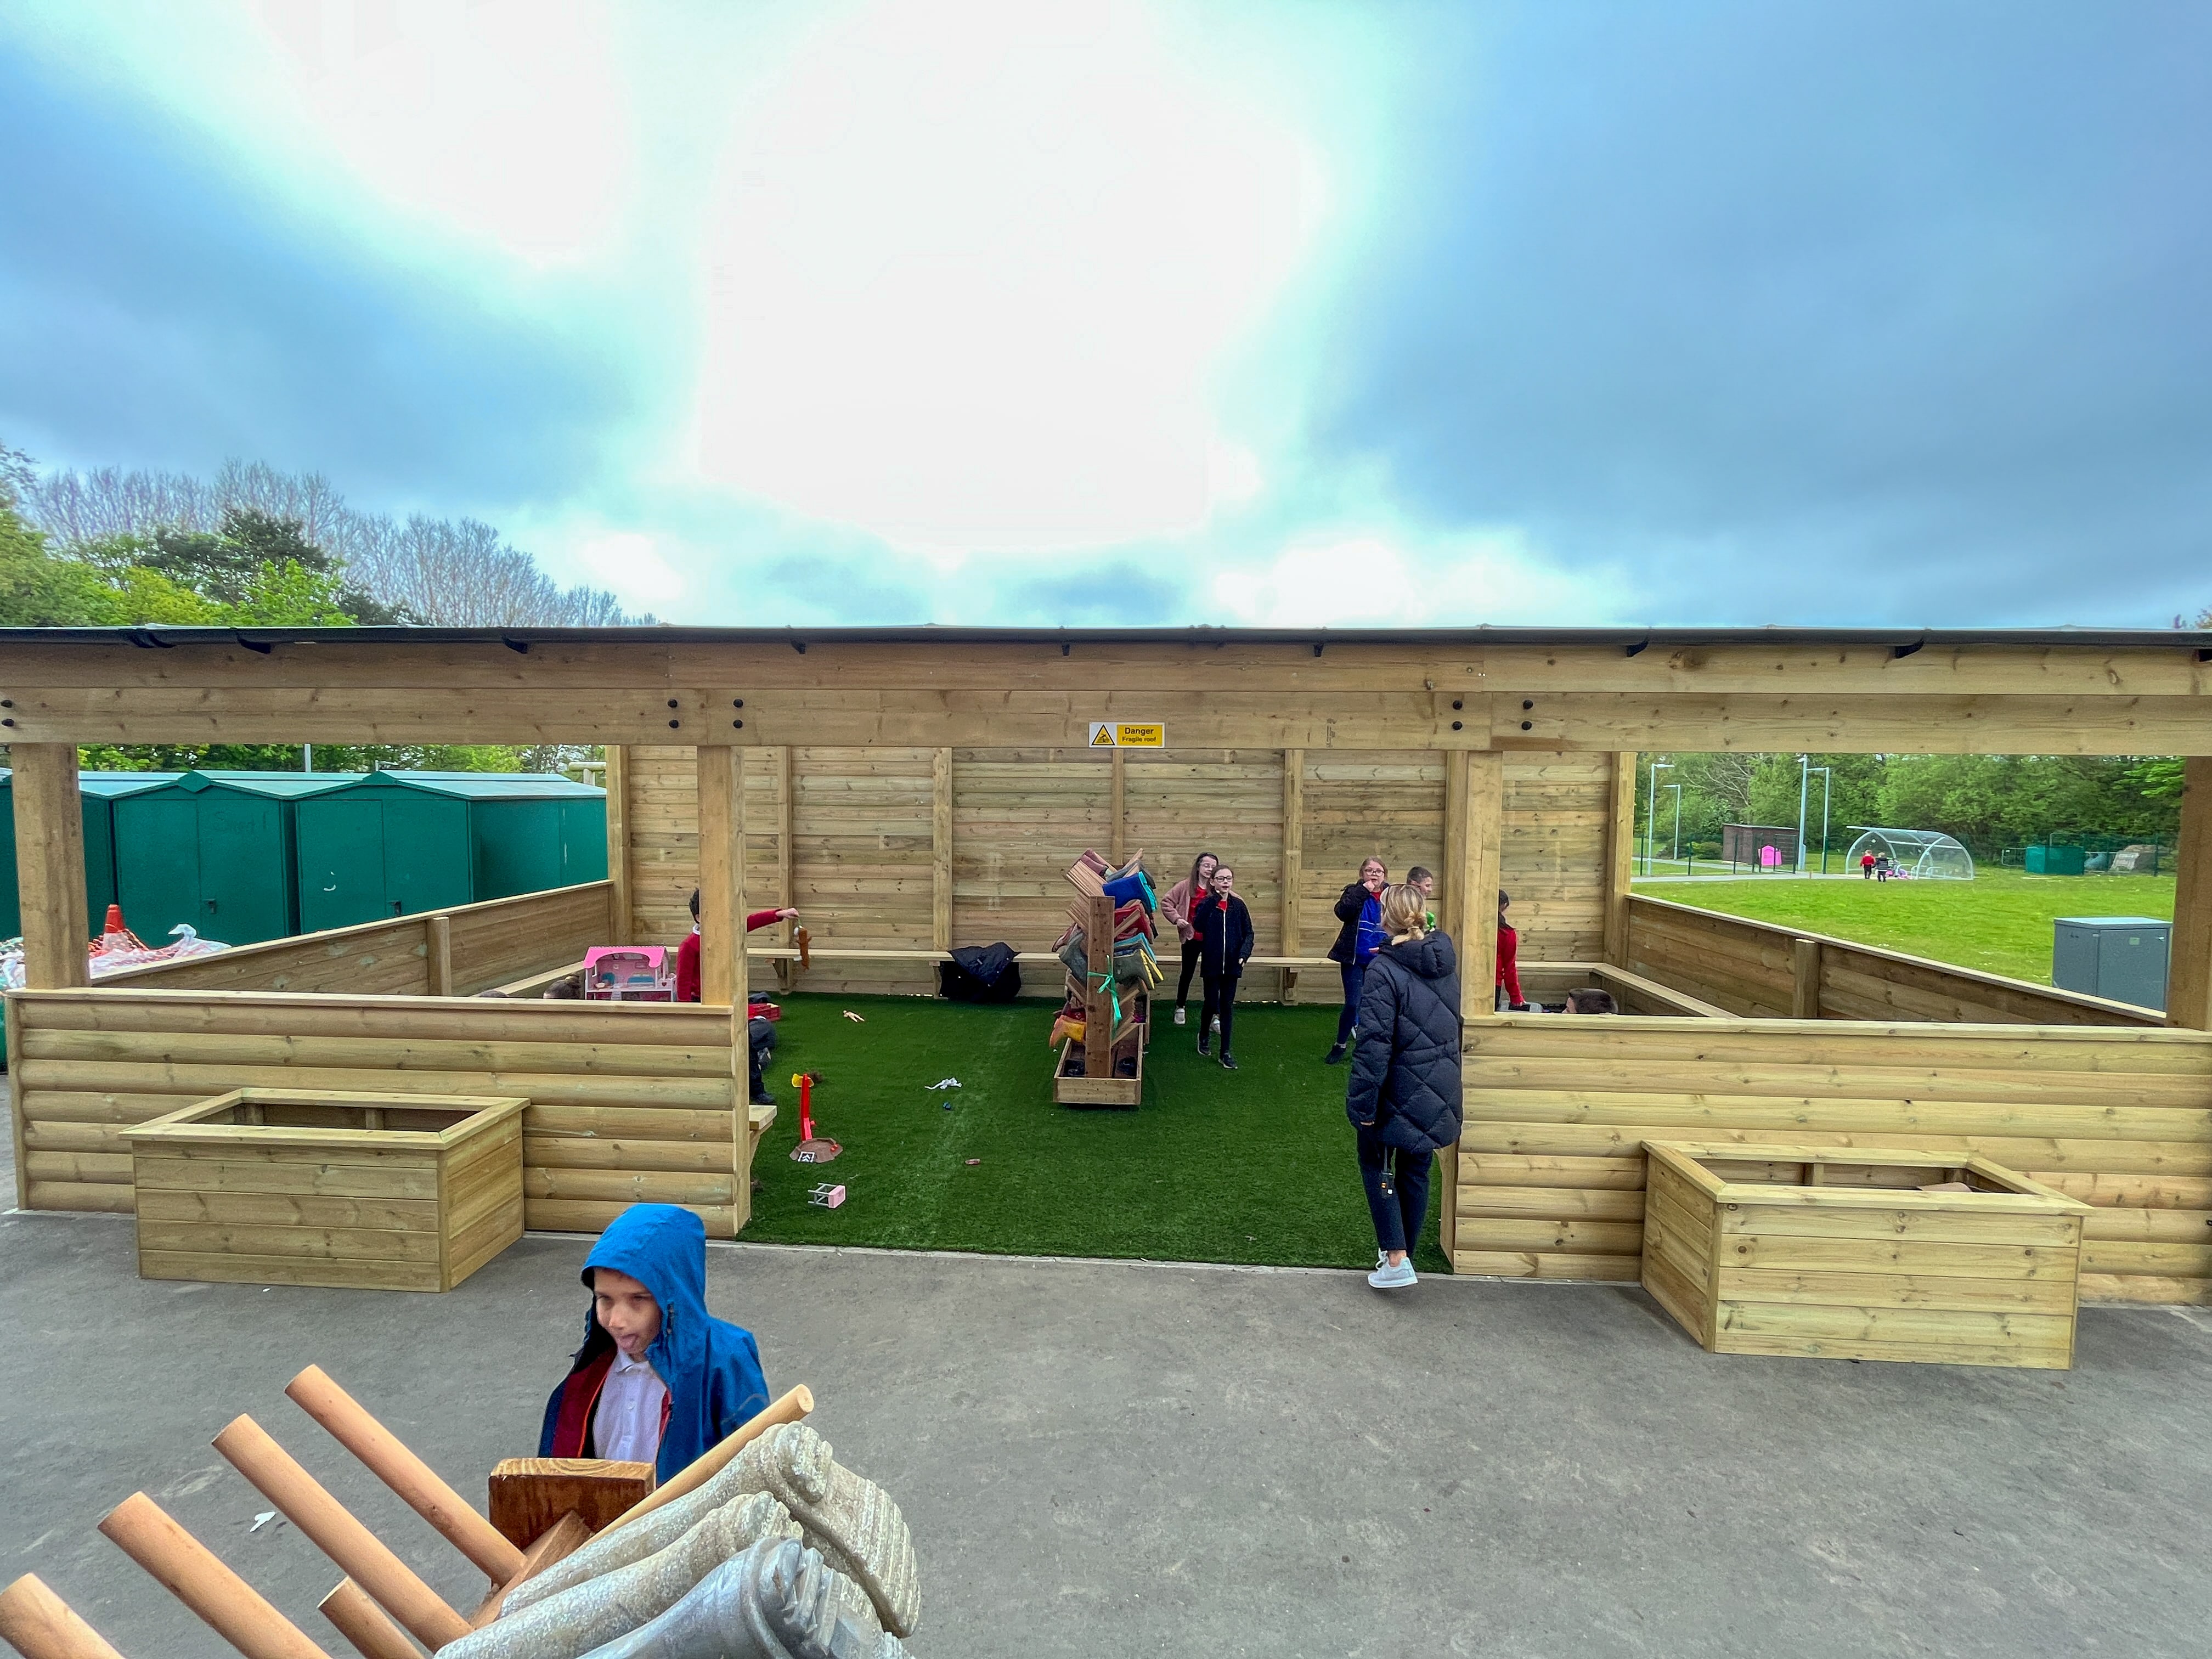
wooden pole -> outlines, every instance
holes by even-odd
[[[795,747],[785,744],[777,750],[778,864],[780,904],[784,908],[797,908],[794,876],[796,805]]]
[[[1114,947],[1115,901],[1102,896],[1088,900],[1085,940],[1087,974],[1085,983],[1085,1076],[1094,1079],[1111,1077],[1115,1020]]]
[[[730,1062],[733,1108],[732,1124],[733,1164],[732,1237],[738,1236],[750,1218],[751,1167],[755,1148],[750,1122],[751,1099],[750,1015],[750,1004],[743,1000],[732,1003],[730,1012]]]
[[[946,746],[933,750],[932,814],[933,887],[933,949],[942,952],[952,949],[954,919],[954,832],[953,750]]]
[[[702,1002],[713,1005],[742,1006],[745,1001],[746,970],[744,944],[744,811],[741,751],[731,745],[700,745],[697,753],[699,848],[702,945]]]
[[[426,964],[428,970],[428,994],[434,997],[449,997],[454,995],[452,931],[452,921],[449,915],[440,914],[426,917]]]
[[[610,744],[605,748],[605,762],[607,870],[610,884],[610,921],[607,943],[617,945],[632,943],[635,927],[629,852],[628,751],[625,745]]]
[[[1281,870],[1281,954],[1291,957],[1302,955],[1301,890],[1303,883],[1303,796],[1304,750],[1292,749],[1283,750]],[[1295,970],[1285,974],[1284,1002],[1290,1003],[1295,994]]]
[[[1450,877],[1463,895],[1459,909],[1461,933],[1455,939],[1462,982],[1463,1014],[1472,1016],[1492,1012],[1496,977],[1496,902],[1500,884],[1504,794],[1503,756],[1497,751],[1467,751],[1467,776],[1458,823],[1457,854]]]
[[[319,1604],[319,1610],[364,1659],[421,1659],[417,1650],[404,1632],[350,1578],[342,1580]]]
[[[214,1447],[349,1577],[432,1651],[468,1632],[467,1621],[443,1601],[248,1416],[240,1416],[214,1439]]]
[[[1604,922],[1604,951],[1607,961],[1614,966],[1626,966],[1629,959],[1629,900],[1634,866],[1634,807],[1638,755],[1632,751],[1613,754],[1603,872]]]
[[[2184,792],[2179,831],[2174,917],[2170,952],[2166,1019],[2170,1026],[2212,1030],[2212,757],[2191,756],[2184,759]]]
[[[285,1393],[411,1508],[495,1583],[508,1580],[520,1569],[522,1552],[475,1510],[420,1458],[319,1367],[312,1364],[288,1383]]]
[[[123,1659],[119,1653],[35,1576],[25,1575],[0,1593],[0,1635],[26,1659]]]
[[[141,1492],[126,1499],[99,1523],[100,1530],[247,1659],[329,1659],[323,1650],[149,1498]]]
[[[1443,871],[1439,921],[1461,950],[1463,976],[1465,972],[1464,943],[1470,928],[1469,918],[1480,913],[1471,903],[1465,872],[1467,859],[1467,807],[1470,767],[1468,751],[1445,751],[1445,793],[1443,833]],[[1462,1013],[1488,1011],[1488,1003],[1478,1006],[1468,981],[1462,980]]]
[[[1109,754],[1109,853],[1112,862],[1118,866],[1125,857],[1126,835],[1126,766],[1124,751],[1116,746]]]
[[[10,746],[14,811],[26,988],[70,988],[88,986],[89,924],[77,750],[72,744],[15,744]]]
[[[804,1385],[793,1388],[730,1434],[725,1439],[603,1528],[600,1535],[630,1523],[698,1488],[733,1460],[739,1452],[774,1425],[798,1422],[812,1411],[815,1402],[810,1389]]]
[[[1820,1019],[1820,999],[1822,962],[1821,945],[1818,939],[1802,936],[1792,939],[1792,1018]]]

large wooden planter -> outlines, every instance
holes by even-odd
[[[1898,1150],[1650,1141],[1641,1280],[1655,1297],[1710,1352],[2068,1369],[2073,1359],[2081,1225],[2090,1207],[1982,1158]],[[1930,1194],[1920,1187],[1961,1182],[1972,1191]]]
[[[251,1089],[221,1095],[123,1132],[131,1146],[141,1277],[434,1291],[457,1285],[523,1233],[521,1097],[410,1096]]]

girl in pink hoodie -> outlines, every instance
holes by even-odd
[[[1191,915],[1192,907],[1206,894],[1212,872],[1219,861],[1211,852],[1202,852],[1194,859],[1189,876],[1176,884],[1159,899],[1160,912],[1176,927],[1182,944],[1181,973],[1173,1022],[1176,1026],[1186,1024],[1186,1003],[1191,982],[1200,961],[1200,944]]]

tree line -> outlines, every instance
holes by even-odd
[[[325,477],[231,461],[210,481],[182,474],[116,469],[40,473],[27,454],[0,444],[0,627],[175,625],[266,627],[419,624],[453,626],[587,626],[654,620],[628,616],[605,590],[560,586],[489,526],[473,520],[399,519],[350,508]],[[400,767],[454,770],[550,769],[598,752],[580,747],[479,745],[347,745],[316,749],[316,770],[346,771]],[[115,769],[300,769],[305,757],[301,744],[97,746],[84,750],[86,766]]]
[[[1702,857],[1717,855],[1723,823],[1794,827],[1799,823],[1801,758],[1832,770],[1826,847],[1839,854],[1856,837],[1852,825],[1940,830],[1960,840],[1978,860],[1996,860],[2003,850],[2051,840],[2078,844],[2091,839],[2173,842],[2179,822],[2181,763],[2178,758],[2079,756],[1702,754],[1659,754],[1638,757],[1636,821],[1639,837],[1652,829],[1653,763],[1658,763],[1656,852],[1665,858],[1675,842],[1676,785],[1680,785],[1680,847]],[[1822,775],[1815,769],[1808,791],[1807,848],[1816,858],[1821,848]]]

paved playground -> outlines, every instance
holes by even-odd
[[[921,1655],[1030,1659],[1038,1655],[1753,1655],[2199,1653],[2212,1607],[2212,1522],[2201,1500],[2212,1471],[2212,1316],[2148,1310],[2085,1313],[2080,1368],[2070,1375],[1705,1357],[1637,1290],[1438,1279],[1387,1300],[1350,1273],[730,1247],[710,1251],[711,1302],[759,1333],[772,1388],[811,1384],[822,1431],[903,1503],[926,1567]],[[501,1455],[532,1453],[540,1404],[578,1330],[583,1239],[534,1235],[446,1297],[139,1282],[127,1219],[0,1215],[9,1436],[0,1540],[8,1574],[37,1570],[130,1655],[218,1656],[228,1651],[92,1529],[113,1501],[146,1489],[333,1650],[313,1606],[338,1576],[289,1525],[251,1528],[264,1504],[207,1444],[233,1414],[252,1412],[457,1602],[483,1589],[459,1556],[374,1484],[280,1394],[299,1367],[319,1361],[469,1493]]]

